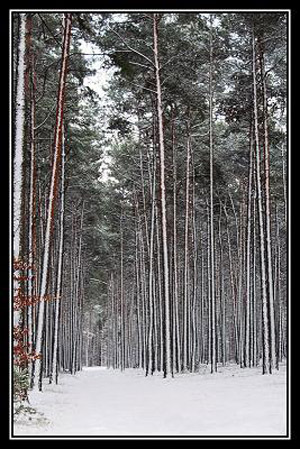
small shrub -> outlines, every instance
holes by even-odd
[[[14,364],[13,371],[13,395],[14,401],[23,401],[27,399],[27,393],[29,386],[29,376],[27,368],[23,368],[19,366],[15,365]]]

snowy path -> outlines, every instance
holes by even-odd
[[[60,385],[45,385],[43,393],[31,393],[30,403],[49,420],[48,424],[37,424],[33,421],[15,424],[15,435],[150,435],[244,435],[272,435],[277,436],[286,434],[286,399],[285,366],[271,376],[262,376],[259,369],[242,369],[234,366],[220,369],[218,374],[192,374],[178,375],[172,379],[163,379],[161,375],[156,375],[145,378],[143,371],[130,369],[122,372],[100,368],[85,369],[74,376],[66,375],[60,376]]]

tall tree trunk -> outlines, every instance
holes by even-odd
[[[155,164],[154,167],[153,173],[152,196],[151,221],[149,252],[149,321],[148,344],[148,363],[147,365],[146,376],[148,373],[153,374],[153,335],[154,317],[155,311],[153,293],[154,295],[153,284],[153,262],[154,240],[155,214],[155,203],[156,179],[156,175]]]
[[[65,92],[67,65],[71,35],[71,25],[72,15],[68,13],[64,15],[64,35],[60,74],[57,104],[56,122],[54,140],[54,156],[49,197],[45,238],[43,257],[41,282],[39,298],[39,310],[37,327],[36,346],[36,353],[39,355],[42,351],[42,337],[44,326],[44,309],[47,286],[48,269],[50,249],[50,238],[54,215],[56,194],[56,188],[58,180],[58,170],[61,157],[61,147]],[[39,357],[35,363],[35,369],[33,387],[42,391],[41,366],[41,361]]]
[[[184,286],[183,284],[184,290],[183,315],[183,346],[182,350],[183,356],[183,371],[186,372],[188,368],[188,360],[189,328],[188,324],[189,324],[188,318],[189,310],[189,287],[188,276],[189,254],[189,197],[190,171],[190,134],[187,138],[186,151],[186,181],[185,204],[185,221],[184,244]]]
[[[265,186],[265,212],[266,246],[267,266],[268,290],[269,312],[270,340],[270,372],[275,364],[276,359],[275,338],[275,319],[274,296],[272,253],[271,230],[271,209],[270,186],[270,155],[269,142],[268,119],[267,93],[266,90],[266,78],[264,58],[264,52],[260,41],[261,52],[260,50],[260,60],[262,84],[263,108],[264,141],[265,157],[264,156]]]
[[[219,224],[218,234],[220,254],[219,259],[219,271],[220,281],[219,285],[220,289],[220,296],[219,294],[222,323],[221,330],[222,366],[225,366],[227,359],[226,336],[226,300],[224,280],[224,253],[222,237],[222,229],[221,224],[222,210],[221,203],[220,201]]]
[[[247,218],[247,237],[246,264],[246,321],[245,344],[245,366],[250,367],[250,330],[251,322],[250,324],[251,308],[251,284],[250,286],[251,278],[251,236],[252,196],[252,188],[253,166],[253,151],[252,130],[250,125],[250,136],[249,159],[248,188]]]
[[[62,157],[61,180],[60,221],[59,249],[58,254],[57,284],[56,288],[55,303],[54,333],[53,354],[52,365],[52,369],[50,374],[49,383],[53,383],[52,382],[54,375],[56,383],[58,383],[58,372],[57,368],[58,348],[59,321],[62,282],[63,255],[64,239],[64,206],[65,172],[65,156],[64,133],[62,139]]]
[[[263,365],[262,370],[263,374],[270,373],[270,355],[269,351],[270,347],[269,332],[268,307],[267,284],[267,279],[265,247],[264,215],[263,206],[261,179],[260,145],[259,138],[258,111],[257,101],[256,66],[256,53],[255,36],[253,31],[252,44],[253,67],[252,65],[253,73],[253,92],[254,114],[255,145],[256,167],[257,189],[258,211],[259,234],[260,238],[261,279],[262,285],[262,310],[263,316],[262,320],[263,356]]]
[[[200,277],[200,288],[199,286],[200,294],[200,308],[199,315],[200,331],[199,340],[200,338],[199,353],[199,357],[200,363],[204,363],[204,245],[202,237],[202,229],[200,225],[200,230],[199,234],[200,240],[200,258],[201,262]]]
[[[276,256],[277,260],[276,267],[276,282],[274,282],[275,287],[276,291],[276,298],[278,314],[277,323],[277,337],[276,360],[276,368],[279,369],[279,363],[282,362],[282,319],[282,312],[281,289],[281,246],[279,230],[278,205],[276,205],[275,213],[276,231],[276,242],[277,252]]]
[[[231,296],[233,300],[233,313],[234,327],[235,357],[236,363],[240,362],[239,361],[239,347],[238,332],[237,301],[237,290],[234,275],[232,249],[229,228],[229,219],[226,207],[227,206],[223,205],[223,209],[226,217],[226,223],[227,241],[228,245],[229,267],[229,271],[231,291]]]
[[[141,312],[140,308],[141,304],[140,277],[139,260],[138,254],[139,238],[139,230],[137,226],[136,233],[136,257],[135,261],[136,279],[136,314],[137,326],[137,330],[138,336],[137,334],[138,354],[138,366],[140,369],[143,365],[143,344],[142,333]]]
[[[31,69],[31,80],[32,82],[30,104],[30,176],[29,199],[29,209],[28,214],[29,218],[28,227],[28,294],[29,304],[27,309],[28,325],[28,341],[30,350],[34,350],[34,326],[33,322],[34,308],[35,283],[34,278],[37,276],[36,267],[34,271],[35,257],[35,230],[36,222],[35,224],[36,202],[36,153],[35,130],[35,93],[36,85],[35,80],[34,57],[31,49],[30,61]],[[30,385],[32,381],[32,372],[33,366],[31,362],[28,367]]]
[[[78,256],[77,265],[74,264],[74,290],[73,307],[73,311],[72,324],[73,332],[71,337],[73,342],[72,351],[72,360],[71,373],[75,375],[76,369],[76,359],[78,355],[78,344],[79,322],[79,311],[80,285],[80,279],[82,264],[82,246],[83,232],[84,210],[84,200],[82,203],[81,212],[79,234],[78,252]]]
[[[252,360],[253,366],[257,366],[258,359],[257,358],[257,303],[256,294],[257,290],[256,283],[256,201],[257,203],[256,192],[257,191],[256,187],[255,176],[254,178],[255,189],[253,197],[253,257],[253,273],[252,278],[253,276],[252,284],[253,306],[253,345],[253,353]]]
[[[191,309],[192,318],[191,323],[191,350],[191,371],[194,372],[196,367],[197,343],[197,328],[196,324],[197,308],[198,286],[198,270],[197,266],[198,262],[198,248],[197,241],[196,218],[195,190],[195,171],[193,157],[192,159],[193,173],[192,196],[192,231],[193,253],[193,293]]]
[[[14,147],[13,174],[13,254],[15,266],[14,267],[14,296],[20,294],[21,290],[20,275],[20,271],[17,264],[21,259],[21,235],[22,219],[21,221],[23,191],[24,169],[23,163],[24,159],[24,134],[25,112],[25,73],[26,67],[25,60],[26,38],[26,14],[21,12],[20,17],[19,39],[16,96],[15,126]],[[14,326],[18,326],[20,319],[20,310],[14,310]]]
[[[160,333],[160,370],[163,371],[164,359],[164,349],[163,326],[163,296],[162,279],[161,248],[160,231],[159,233],[160,226],[158,208],[156,204],[156,235],[157,257],[157,276],[158,286],[159,308],[159,319],[160,327],[159,325]]]
[[[177,157],[175,142],[175,136],[174,117],[172,114],[172,139],[173,161],[173,271],[174,275],[173,302],[173,315],[174,319],[173,334],[173,373],[174,371],[176,361],[176,368],[177,372],[181,372],[181,351],[180,338],[179,317],[178,278],[178,264],[177,241],[177,160],[176,155]],[[173,115],[173,109],[172,112]]]
[[[211,292],[211,251],[210,246],[211,248],[210,229],[210,213],[209,202],[207,202],[207,288],[208,294],[207,292],[208,312],[208,322],[207,331],[208,335],[207,344],[207,364],[212,364],[212,337],[211,332],[212,328],[211,323],[211,311],[212,307]]]
[[[209,137],[210,171],[210,258],[211,280],[211,349],[210,347],[211,355],[211,371],[212,373],[217,371],[216,336],[216,311],[215,288],[215,254],[214,231],[214,155],[213,132],[213,58],[212,24],[212,16],[210,16],[209,50]]]
[[[244,269],[245,264],[244,257],[245,254],[244,245],[245,240],[244,235],[244,209],[245,207],[244,190],[242,185],[242,198],[240,202],[239,219],[239,234],[238,265],[238,302],[238,311],[239,333],[239,362],[241,367],[245,367],[244,360],[244,305],[243,301]]]
[[[121,212],[120,225],[120,309],[121,331],[120,335],[121,347],[121,362],[120,366],[121,370],[125,370],[125,346],[126,348],[125,342],[126,338],[125,333],[125,302],[124,279],[124,249],[123,226],[123,215]]]
[[[284,207],[285,225],[287,225],[288,212],[287,211],[287,194],[286,175],[286,166],[285,168],[286,158],[284,152],[284,145],[282,144],[281,152],[282,162],[282,177],[283,189]]]
[[[162,236],[163,257],[164,277],[164,316],[165,334],[164,338],[165,342],[165,354],[164,377],[169,377],[171,374],[171,338],[170,315],[170,305],[169,282],[169,268],[168,245],[167,225],[166,208],[165,164],[164,132],[163,131],[163,116],[161,92],[160,72],[158,46],[158,29],[159,15],[156,13],[153,14],[153,33],[154,49],[155,71],[156,80],[157,102],[158,131],[159,139],[160,169],[160,180],[161,202],[161,214]]]

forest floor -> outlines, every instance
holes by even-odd
[[[44,384],[44,392],[30,392],[30,406],[36,410],[35,414],[20,414],[14,426],[14,436],[42,435],[47,436],[86,436],[90,435],[107,436],[129,435],[136,436],[158,436],[163,435],[174,436],[187,435],[210,436],[246,436],[253,435],[284,436],[286,432],[287,397],[286,392],[286,369],[283,365],[271,375],[261,375],[261,368],[241,369],[235,365],[220,367],[218,373],[210,374],[209,369],[204,367],[197,374],[181,374],[169,379],[164,379],[160,373],[145,378],[143,370],[129,369],[122,372],[99,367],[87,368],[73,376],[66,374],[60,376],[58,385]]]

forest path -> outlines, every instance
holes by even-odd
[[[48,424],[33,422],[19,422],[15,427],[15,435],[164,435],[284,435],[286,431],[286,397],[285,366],[272,375],[262,376],[260,369],[241,369],[235,366],[220,368],[218,373],[210,374],[208,369],[200,374],[177,375],[174,379],[165,379],[159,374],[146,378],[143,371],[130,369],[123,372],[104,368],[87,368],[73,376],[65,374],[61,376],[59,385],[51,385],[45,384],[43,393],[30,393],[30,403],[49,420]]]

